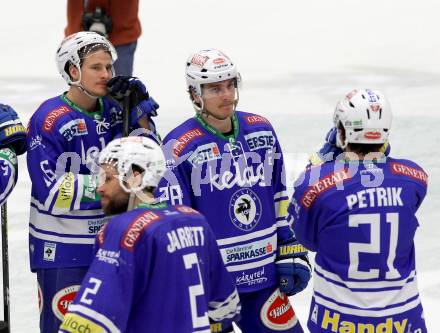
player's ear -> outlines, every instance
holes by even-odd
[[[201,97],[196,93],[194,88],[192,87],[191,87],[188,92],[189,92],[191,100],[193,100],[199,107],[202,104]]]
[[[78,81],[80,77],[79,71],[77,67],[74,65],[70,64],[69,69],[69,73],[72,79],[72,81]]]
[[[133,174],[129,181],[129,184],[131,188],[137,188],[141,186],[142,182],[142,173],[138,171],[133,171]]]

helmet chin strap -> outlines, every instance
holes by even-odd
[[[134,200],[136,196],[136,193],[132,191],[130,191],[129,198],[128,206],[127,207],[127,211],[130,211],[134,209]]]
[[[78,87],[79,89],[89,97],[93,99],[97,99],[102,96],[100,96],[94,95],[85,89],[81,82],[82,76],[81,68],[79,67],[77,67],[79,72],[79,78],[77,81],[71,82],[71,85]]]

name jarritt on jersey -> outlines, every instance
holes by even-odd
[[[170,253],[176,252],[174,251],[179,250],[189,247],[203,246],[205,241],[204,236],[204,229],[202,226],[194,227],[187,226],[185,227],[181,227],[171,231],[167,232],[167,236],[169,240],[169,243],[166,250]]]

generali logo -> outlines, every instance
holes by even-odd
[[[56,109],[53,110],[47,114],[44,120],[43,129],[44,131],[48,132],[52,130],[55,123],[61,116],[72,111],[72,110],[65,106],[61,106]]]
[[[310,186],[304,194],[301,199],[301,203],[305,208],[309,208],[314,202],[319,195],[347,179],[351,178],[351,176],[347,170],[340,170],[329,175],[321,179],[313,185]]]

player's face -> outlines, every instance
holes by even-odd
[[[214,115],[217,118],[222,120],[227,119],[233,115],[235,107],[234,103],[235,101],[235,88],[234,79],[213,83],[204,84],[202,88],[202,96],[204,104],[204,108],[210,113]]]
[[[103,164],[99,179],[99,185],[97,189],[98,192],[101,196],[101,203],[103,211],[107,215],[113,215],[122,213],[127,211],[129,199],[129,194],[122,189],[119,182],[118,173],[114,166],[107,164]]]
[[[101,50],[92,53],[83,59],[83,62],[81,68],[81,82],[85,89],[89,92],[96,96],[105,96],[107,93],[107,82],[111,79],[113,75],[112,68],[112,59],[110,55],[107,51]]]

